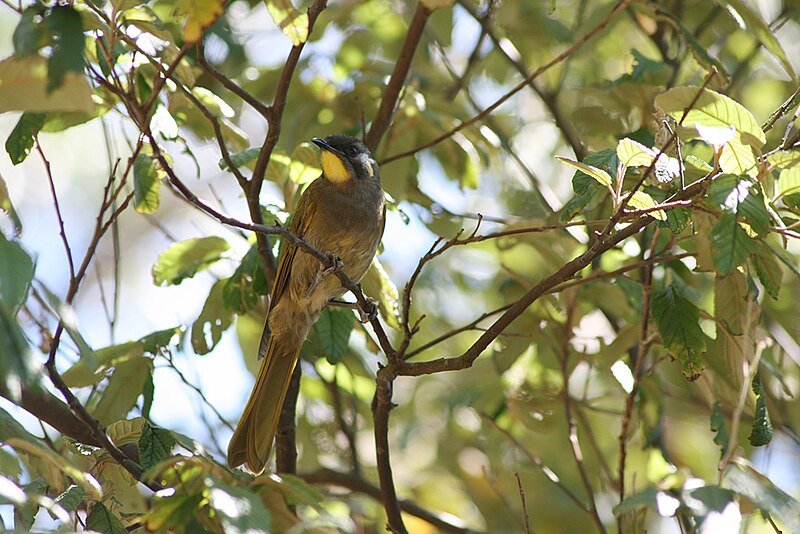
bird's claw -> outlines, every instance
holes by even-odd
[[[363,307],[359,307],[358,310],[360,322],[363,324],[369,323],[378,316],[378,308],[374,301],[370,298],[366,296],[366,303]]]

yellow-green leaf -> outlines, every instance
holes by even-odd
[[[560,162],[578,169],[594,179],[601,184],[607,187],[610,187],[613,181],[610,175],[605,171],[599,168],[589,165],[571,160],[567,158],[560,157],[556,157],[556,160]]]
[[[308,39],[309,23],[308,14],[297,11],[289,0],[264,0],[269,13],[276,24],[295,46],[302,44]]]
[[[667,91],[655,97],[655,104],[657,108],[679,121],[683,118],[682,125],[691,128],[695,128],[697,124],[713,127],[724,128],[730,125],[736,128],[745,143],[761,146],[766,142],[766,138],[755,118],[749,110],[731,98],[711,90],[694,87],[679,87]]]
[[[720,152],[719,161],[720,167],[725,173],[737,175],[748,175],[755,178],[757,175],[756,161],[752,147],[741,143],[738,139],[733,139],[723,146]]]
[[[222,14],[224,10],[224,0],[178,0],[175,5],[174,14],[180,17],[185,17],[185,23],[183,33],[184,40],[189,43],[196,43],[201,39],[203,30],[212,24],[218,16]]]
[[[655,155],[651,149],[629,138],[622,138],[617,145],[616,152],[619,159],[626,167],[631,167],[648,165],[652,164]]]
[[[636,209],[652,209],[658,205],[654,199],[648,194],[642,191],[636,191],[628,200],[628,205]],[[649,215],[658,220],[664,221],[667,219],[666,212],[662,210],[649,211]]]
[[[0,113],[15,111],[45,112],[60,111],[90,112],[94,106],[91,96],[91,89],[85,76],[71,71],[65,73],[61,84],[51,92],[47,92],[48,77],[47,58],[34,55],[23,58],[12,56],[0,62]]]

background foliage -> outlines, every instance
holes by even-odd
[[[7,158],[0,159],[0,395],[0,517],[7,529],[208,532],[356,531],[467,532],[799,532],[800,526],[799,368],[800,139],[797,77],[800,5],[794,0],[752,1],[384,1],[253,2],[108,0],[49,3],[3,0],[0,122]],[[380,317],[363,326],[351,310],[327,309],[304,348],[295,428],[291,401],[280,426],[276,474],[253,476],[226,468],[223,450],[249,390],[257,345],[276,256],[288,234],[283,225],[304,186],[321,172],[308,139],[337,132],[363,136],[377,157],[391,208],[382,253],[355,296],[376,299]]]

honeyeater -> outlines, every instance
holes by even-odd
[[[323,266],[319,260],[298,247],[286,241],[279,259],[277,272],[270,296],[269,310],[259,352],[263,357],[254,386],[228,447],[228,464],[233,467],[245,464],[250,471],[260,474],[268,461],[281,410],[302,345],[312,327],[329,301],[345,292],[338,277]],[[385,198],[380,183],[377,165],[366,146],[354,137],[338,134],[312,140],[321,150],[322,175],[310,184],[300,197],[290,223],[291,232],[319,250],[338,258],[346,275],[357,283],[367,272],[383,235],[385,220]]]

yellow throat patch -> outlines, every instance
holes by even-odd
[[[321,161],[325,177],[330,181],[334,183],[340,183],[352,180],[353,176],[349,170],[337,155],[326,150],[321,151]]]

